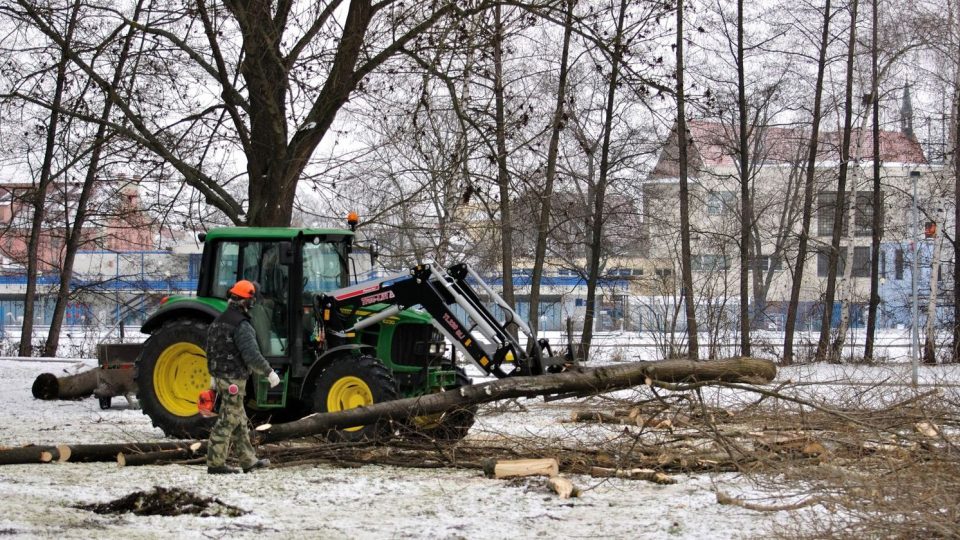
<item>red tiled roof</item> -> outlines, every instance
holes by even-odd
[[[736,133],[733,127],[722,123],[696,120],[687,123],[690,135],[688,151],[691,173],[702,167],[731,166],[736,158]],[[768,163],[789,163],[807,159],[808,131],[797,128],[765,127],[758,136],[762,137],[759,145],[754,145],[749,150],[754,153],[753,160],[758,158]],[[903,133],[891,131],[880,131],[880,159],[884,162],[910,163],[923,164],[927,163],[920,144]],[[654,178],[677,177],[677,140],[674,130],[652,174]],[[838,131],[821,132],[819,144],[818,161],[839,161],[842,132]],[[872,130],[864,131],[857,148],[859,130],[855,130],[851,145],[851,157],[873,161]]]

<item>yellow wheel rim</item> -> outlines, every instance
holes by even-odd
[[[209,388],[210,380],[205,353],[197,344],[186,342],[179,342],[168,347],[162,352],[157,360],[153,376],[154,390],[159,402],[167,411],[176,416],[187,417],[198,414],[197,402],[200,393]]]
[[[374,400],[372,392],[366,382],[359,378],[354,376],[346,376],[335,381],[330,390],[327,397],[327,412],[335,412],[373,404]],[[362,428],[362,426],[356,426],[343,429],[346,431],[356,431]]]

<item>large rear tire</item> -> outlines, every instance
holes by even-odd
[[[179,319],[166,322],[148,338],[138,359],[136,378],[138,389],[137,397],[143,413],[149,416],[154,426],[160,428],[167,436],[175,438],[206,438],[216,419],[200,416],[197,405],[200,392],[209,388],[210,378],[204,349],[208,323],[192,319]]]
[[[318,412],[334,412],[398,399],[396,384],[390,372],[376,357],[364,356],[345,356],[335,359],[319,376],[314,392],[313,411]],[[390,421],[382,421],[371,425],[353,427],[340,430],[333,430],[327,433],[327,438],[333,441],[346,441],[350,442],[388,438],[392,433]]]
[[[411,421],[416,435],[439,441],[453,442],[463,439],[467,434],[474,423],[478,408],[477,404],[444,412],[439,414],[412,418]],[[463,368],[456,367],[456,381],[455,385],[447,387],[440,391],[453,391],[461,387],[472,384],[472,380],[467,375]]]

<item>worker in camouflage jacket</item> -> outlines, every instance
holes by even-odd
[[[227,466],[226,461],[230,454],[231,447],[235,449],[243,472],[249,472],[269,465],[269,460],[257,458],[249,437],[248,421],[244,407],[246,382],[252,373],[267,377],[271,388],[281,381],[260,352],[254,328],[250,322],[249,310],[256,298],[256,287],[251,281],[240,280],[230,289],[227,309],[213,321],[208,330],[206,349],[209,371],[220,400],[219,417],[209,436],[207,459],[208,474],[239,473],[238,469]]]

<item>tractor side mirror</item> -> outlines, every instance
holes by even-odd
[[[295,263],[294,250],[291,242],[284,241],[279,243],[279,260],[280,264],[289,266]]]

